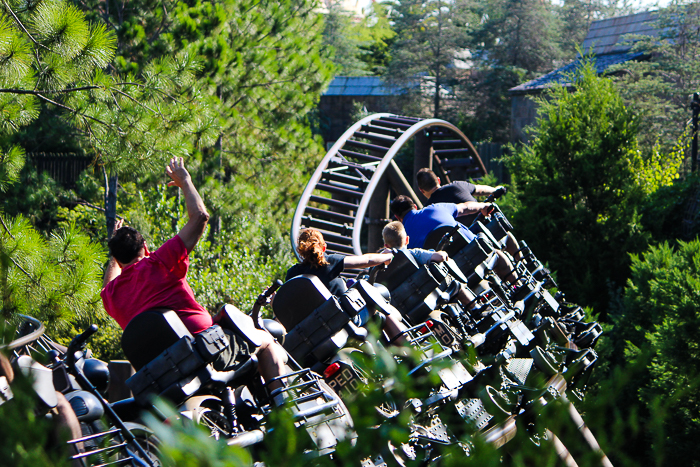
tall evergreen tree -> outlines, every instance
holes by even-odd
[[[370,73],[375,76],[379,76],[383,75],[390,61],[390,49],[395,39],[396,34],[390,24],[387,9],[388,5],[379,2],[375,2],[364,12],[366,13],[364,21],[359,26],[359,31],[366,39],[365,44],[360,47],[364,53],[360,54],[360,59],[365,62]]]
[[[646,235],[640,231],[637,209],[643,197],[642,184],[637,174],[647,172],[645,164],[640,158],[636,139],[637,117],[624,105],[611,80],[597,77],[594,67],[588,61],[573,81],[575,92],[559,85],[538,101],[540,115],[530,145],[523,146],[506,160],[519,191],[518,197],[522,204],[514,218],[518,234],[528,241],[534,252],[556,270],[559,284],[570,299],[604,314],[608,303],[610,286],[621,287],[627,278],[630,263],[628,253],[641,251],[646,244]]]
[[[471,13],[465,0],[446,1],[442,0],[405,0],[391,2],[390,18],[393,22],[396,37],[391,49],[391,60],[384,78],[393,86],[401,90],[409,101],[413,101],[414,107],[407,107],[407,111],[439,117],[443,112],[444,100],[450,93],[458,72],[454,62],[463,57],[463,53],[469,42],[469,28]],[[426,106],[422,102],[422,95],[431,96]]]
[[[490,0],[485,2],[475,3],[473,7],[478,19],[475,23],[470,49],[473,66],[472,72],[461,88],[464,104],[460,120],[463,127],[474,140],[492,140],[505,143],[511,138],[509,128],[511,104],[508,89],[554,69],[561,54],[559,47],[559,23],[554,15],[554,7],[550,1],[532,0]]]
[[[322,47],[323,18],[316,10],[316,2],[311,0],[270,2],[225,0],[220,2],[193,1],[177,2],[143,0],[139,2],[94,1],[94,6],[116,29],[119,45],[117,62],[129,63],[132,58],[138,68],[148,56],[165,56],[178,49],[200,58],[203,66],[197,76],[197,87],[215,111],[220,129],[215,149],[204,152],[199,176],[212,185],[207,197],[215,216],[221,211],[270,210],[288,212],[302,183],[296,179],[306,170],[309,159],[321,150],[313,138],[307,116],[319,98],[321,91],[331,79],[332,65]],[[218,180],[227,183],[227,194],[215,186]],[[266,190],[259,189],[262,184],[269,185]]]
[[[329,53],[336,67],[335,74],[341,76],[366,76],[370,74],[365,61],[360,57],[367,52],[361,48],[368,45],[368,41],[360,35],[353,21],[352,13],[344,10],[339,0],[332,0],[328,6],[328,10],[325,16],[323,35],[324,48],[330,48]]]

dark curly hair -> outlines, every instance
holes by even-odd
[[[108,243],[109,250],[111,255],[122,264],[127,264],[137,257],[140,251],[144,246],[144,238],[137,230],[131,227],[122,227],[116,231]]]

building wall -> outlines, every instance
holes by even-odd
[[[526,142],[528,139],[526,132],[524,130],[527,125],[532,125],[536,122],[537,114],[537,104],[531,99],[532,95],[524,94],[512,95],[511,104],[511,142]]]
[[[326,145],[335,141],[351,126],[355,123],[355,119],[353,115],[355,108],[354,103],[360,103],[371,113],[389,112],[397,113],[398,102],[396,97],[392,96],[352,96],[322,95],[320,101],[319,106],[320,132]]]

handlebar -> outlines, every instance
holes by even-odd
[[[494,192],[489,195],[486,200],[487,203],[492,202],[499,198],[507,193],[507,188],[503,186],[498,186],[494,191]]]
[[[261,307],[266,304],[269,297],[273,295],[283,284],[282,280],[276,279],[269,287],[260,294],[253,305],[251,312],[251,316],[253,320],[255,326],[259,329],[264,329],[260,323],[260,317],[259,315]]]
[[[486,198],[485,203],[493,203],[494,201],[507,193],[507,189],[503,186],[499,186]],[[471,224],[474,225],[478,221],[484,216],[481,211],[479,211]],[[495,206],[492,205],[488,215],[494,212]]]
[[[451,240],[452,238],[459,230],[461,226],[458,222],[451,230],[444,235],[438,244],[435,249],[435,251],[440,251],[444,249]]]
[[[75,351],[82,348],[90,337],[97,332],[98,328],[97,324],[91,324],[85,331],[73,338],[68,347],[69,351]]]

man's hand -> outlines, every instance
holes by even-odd
[[[189,173],[184,166],[183,158],[172,158],[169,165],[166,168],[166,174],[173,180],[166,185],[170,186],[176,186],[182,189],[184,185],[191,180],[190,174]]]
[[[432,254],[431,260],[434,262],[443,262],[447,260],[449,256],[446,252],[441,250],[442,251],[437,251]]]
[[[489,215],[494,211],[494,207],[493,204],[489,203],[483,203],[484,205],[485,206],[481,208],[480,211],[484,216],[488,216]]]

